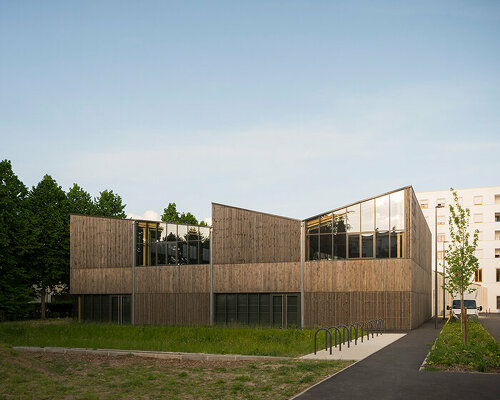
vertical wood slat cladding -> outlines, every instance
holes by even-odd
[[[324,327],[328,327],[353,322],[379,318],[384,318],[384,329],[391,330],[407,330],[411,329],[412,325],[410,318],[411,296],[411,292],[324,292],[320,293],[310,292],[304,294],[305,300],[305,325],[310,328],[319,326]]]
[[[175,265],[159,266],[135,267],[135,287],[136,293],[209,293],[209,264],[205,265]]]
[[[136,324],[143,324],[180,325],[208,325],[210,322],[210,297],[209,293],[137,293],[135,297],[135,304]]]
[[[133,243],[133,222],[129,220],[110,218],[76,215],[70,215],[70,267],[73,268],[131,268],[132,264],[133,251],[132,247]]]
[[[70,294],[128,294],[132,292],[132,268],[70,268]]]
[[[306,292],[344,292],[367,291],[410,291],[412,285],[410,270],[412,261],[408,259],[374,259],[372,260],[332,260],[310,261],[305,262],[304,284]]]
[[[212,203],[212,220],[213,232],[212,236],[213,246],[213,264],[269,263],[300,261],[300,231],[301,221],[293,219]]]
[[[253,292],[300,292],[300,285],[301,281],[300,270],[300,262],[284,262],[282,263],[264,263],[242,264],[222,264],[213,266],[214,292],[227,293],[240,292],[244,293]]]

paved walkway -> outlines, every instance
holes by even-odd
[[[399,339],[405,336],[405,334],[388,333],[381,335],[376,335],[367,339],[365,335],[362,343],[360,338],[356,346],[353,340],[348,348],[347,344],[343,344],[341,349],[333,347],[332,350],[332,355],[329,350],[320,349],[316,354],[312,353],[299,358],[304,359],[333,360],[361,360],[380,350]],[[318,335],[318,349],[324,344],[324,335]]]
[[[420,400],[434,399],[443,400],[450,399],[454,400],[465,399],[498,399],[500,388],[500,374],[460,373],[444,372],[418,371],[439,331],[434,329],[434,322],[427,322],[420,328],[410,331],[407,335],[381,350],[332,377],[313,387],[296,398],[301,400],[314,399],[391,399]]]
[[[487,317],[479,315],[479,321],[497,341],[500,341],[500,313],[498,314],[489,314]]]

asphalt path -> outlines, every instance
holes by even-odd
[[[437,336],[442,326],[442,321],[437,331],[434,327],[434,322],[429,321],[397,341],[332,377],[313,387],[297,398],[301,400],[316,399],[410,399],[421,400],[426,399],[453,400],[500,399],[500,374],[468,373],[428,371],[418,371]],[[490,318],[482,318],[481,322],[486,321],[485,327]],[[492,324],[500,329],[495,320]]]

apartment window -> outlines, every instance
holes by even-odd
[[[500,269],[496,269],[496,282],[500,282]]]
[[[495,258],[500,258],[500,249],[495,249]]]
[[[473,222],[476,223],[482,223],[483,221],[483,214],[481,214],[477,213],[479,214],[474,214],[473,217]]]
[[[444,198],[441,198],[437,199],[437,206],[441,207],[445,207],[446,203],[446,202]]]
[[[445,240],[445,234],[438,234],[437,237],[437,241],[440,242],[444,242]]]
[[[421,208],[424,209],[428,209],[428,200],[422,200],[420,203]]]
[[[500,222],[500,213],[495,213],[495,222]]]
[[[495,203],[496,205],[500,205],[500,194],[496,194],[495,197]]]
[[[477,282],[482,282],[482,269],[477,269],[475,272],[474,281]]]
[[[500,309],[500,296],[497,296],[497,309]]]
[[[476,205],[482,205],[483,203],[483,196],[474,196],[473,199],[473,204]]]
[[[440,225],[445,225],[445,216],[438,216],[437,220],[437,224]]]
[[[438,250],[437,255],[438,260],[442,260],[443,259],[444,251],[439,251]]]
[[[500,240],[500,231],[495,231],[495,240]]]

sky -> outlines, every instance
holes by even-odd
[[[500,1],[248,1],[22,1],[0,1],[0,159],[11,159],[14,171],[28,187],[35,185],[48,173],[66,190],[76,182],[94,196],[108,188],[122,196],[129,216],[160,215],[169,202],[175,202],[179,211],[191,212],[199,219],[210,218],[212,201],[301,219],[409,184],[417,191],[500,185]]]

